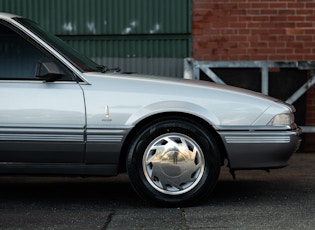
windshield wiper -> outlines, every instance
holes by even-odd
[[[103,65],[98,65],[100,66],[95,67],[103,73],[107,73],[105,72],[112,71],[119,72],[122,70],[118,67],[114,68],[108,68],[107,66]]]

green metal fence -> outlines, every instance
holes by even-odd
[[[171,58],[182,59],[191,55],[191,0],[0,0],[0,11],[12,13],[24,16],[32,19],[36,21],[47,30],[57,35],[68,42],[75,48],[90,57],[99,59],[112,57],[125,59],[136,58]]]

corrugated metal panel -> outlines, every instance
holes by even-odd
[[[100,64],[106,64],[111,65],[111,59],[118,60],[120,66],[127,67],[125,71],[140,72],[160,75],[177,76],[182,74],[182,59],[191,55],[191,0],[0,0],[0,11],[13,13],[30,18],[37,22],[48,31],[52,32],[68,42],[72,46],[87,56],[99,61]]]
[[[92,34],[96,35],[105,34],[125,35],[130,34],[187,34],[191,32],[190,13],[191,4],[189,0],[52,0],[0,0],[0,11],[15,13],[32,19],[38,22],[48,30],[55,34],[62,35],[83,35]]]
[[[183,59],[175,58],[92,58],[97,63],[113,68],[118,67],[121,69],[121,72],[133,72],[145,74],[150,74],[164,76],[169,76],[177,78],[183,78],[183,73],[184,63]]]
[[[149,58],[156,57],[179,58],[184,58],[189,56],[190,50],[190,36],[182,37],[170,37],[166,35],[158,36],[154,38],[149,38],[145,36],[135,37],[130,37],[127,39],[121,39],[121,37],[103,37],[103,36],[80,38],[69,36],[62,36],[61,38],[66,41],[74,48],[83,53],[87,56],[92,57],[98,57],[102,56],[109,57],[119,57],[132,58],[145,57]]]

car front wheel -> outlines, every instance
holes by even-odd
[[[208,131],[198,124],[189,120],[181,119],[166,119],[157,121],[146,126],[136,134],[128,153],[127,162],[127,170],[132,185],[136,191],[143,199],[162,205],[187,205],[198,201],[211,193],[217,181],[220,170],[220,155],[214,139]]]

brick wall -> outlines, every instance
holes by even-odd
[[[193,0],[192,32],[193,36],[193,57],[198,60],[304,60],[315,60],[315,0]]]
[[[192,0],[192,14],[193,58],[197,60],[214,61],[251,61],[255,60],[284,61],[310,60],[315,61],[315,0]],[[315,85],[307,92],[306,113],[306,125],[310,125],[315,126]],[[304,146],[306,151],[315,151],[315,134],[304,134],[303,138]]]

